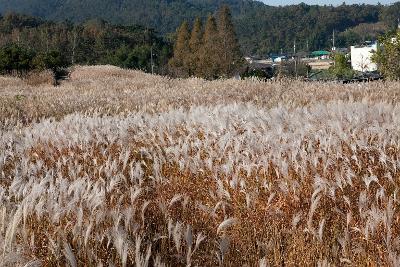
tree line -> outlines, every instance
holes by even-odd
[[[376,38],[381,32],[381,26],[385,31],[395,27],[400,11],[400,2],[389,5],[349,5],[345,4],[337,6],[325,5],[321,6],[304,4],[276,7],[266,5],[258,1],[244,0],[181,0],[177,1],[155,0],[132,0],[126,1],[104,0],[73,0],[65,1],[43,0],[0,0],[0,12],[4,13],[8,10],[39,16],[51,20],[62,21],[69,19],[75,23],[81,23],[94,18],[100,18],[115,24],[129,25],[140,24],[150,28],[156,28],[162,36],[166,36],[177,28],[184,20],[193,21],[195,17],[200,17],[203,21],[207,19],[208,14],[215,12],[221,4],[228,4],[232,11],[235,29],[243,53],[249,55],[258,55],[263,56],[267,54],[292,51],[293,43],[296,39],[298,50],[309,51],[332,48],[332,31],[337,33],[337,46],[346,46],[355,44],[367,39]],[[360,24],[365,25],[364,29],[356,28]]]
[[[79,24],[74,24],[70,22],[61,22],[61,23],[46,21],[33,17],[11,13],[0,17],[0,54],[3,55],[0,67],[0,72],[9,72],[11,68],[21,73],[44,66],[49,66],[49,61],[60,64],[60,67],[73,64],[91,65],[100,64],[110,64],[126,68],[140,69],[148,72],[153,71],[160,74],[167,74],[167,64],[172,52],[172,43],[161,37],[154,30],[137,25],[130,26],[114,25],[102,20],[92,20]]]
[[[65,73],[64,70],[71,64],[60,51],[53,50],[45,52],[37,52],[31,49],[14,44],[10,44],[5,46],[0,49],[0,73],[5,74],[13,74],[22,77],[25,75],[29,74],[30,71],[39,71],[50,70],[53,74],[56,79]]]
[[[0,73],[13,73],[21,76],[33,70],[51,69],[55,75],[62,73],[66,67],[75,64],[110,64],[122,67],[178,77],[186,77],[193,76],[211,79],[222,77],[230,77],[240,72],[243,77],[243,57],[235,30],[234,21],[229,7],[225,4],[213,15],[209,15],[205,23],[199,16],[192,24],[185,20],[178,29],[175,35],[168,38],[160,36],[155,30],[137,25],[128,26],[111,24],[102,20],[91,20],[77,25],[70,22],[52,22],[29,16],[10,13],[0,17]],[[387,77],[393,79],[400,79],[399,69],[400,55],[399,42],[392,39],[400,40],[400,36],[394,30],[380,38],[381,46],[374,59],[378,64],[380,72]],[[292,62],[287,62],[264,77],[268,78],[274,75],[307,75],[309,71],[308,67],[297,62],[294,68]],[[332,73],[337,77],[349,77],[355,73],[349,68],[348,59],[338,55]],[[366,32],[367,24],[349,30],[358,33]],[[244,75],[253,76],[251,72],[244,72]]]
[[[202,77],[208,79],[214,79],[220,77],[230,77],[236,73],[243,65],[243,58],[233,25],[231,11],[227,5],[223,5],[218,11],[216,16],[209,15],[204,27],[200,18],[196,18],[194,22],[191,30],[187,21],[184,21],[177,31],[176,41],[174,47],[174,56],[169,60],[170,71],[172,75],[180,77],[187,77],[191,76]]]
[[[169,39],[158,36],[155,30],[136,25],[131,26],[113,25],[102,20],[92,20],[79,24],[74,24],[70,22],[52,22],[29,16],[11,13],[0,17],[0,73],[7,74],[15,74],[22,76],[32,71],[39,71],[50,68],[56,76],[64,72],[65,68],[71,65],[86,65],[109,64],[131,69],[138,69],[148,72],[179,77],[197,76],[212,79],[223,77],[230,77],[239,71],[243,63],[243,58],[233,24],[231,11],[227,5],[223,5],[214,16],[210,14],[204,26],[200,17],[195,20],[191,30],[188,22],[183,22],[175,36]]]

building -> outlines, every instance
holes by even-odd
[[[275,55],[271,56],[272,62],[277,63],[284,62],[282,61],[287,61],[288,58],[287,55],[280,54],[282,55]]]
[[[357,71],[364,72],[372,72],[377,70],[378,69],[376,64],[372,61],[372,57],[373,53],[377,51],[377,43],[373,43],[373,44],[362,46],[351,46],[351,63],[352,69]]]
[[[326,60],[324,59],[328,59],[330,58],[330,54],[332,54],[328,51],[325,51],[322,50],[318,51],[314,51],[311,53],[311,57],[314,58],[322,59]]]
[[[332,66],[334,65],[334,61],[332,60],[309,60],[304,62],[306,63],[310,66],[312,70],[327,70]]]
[[[344,54],[346,55],[349,53],[349,49],[346,47],[339,47],[335,48],[336,49],[332,51],[335,53]]]

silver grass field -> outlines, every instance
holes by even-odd
[[[344,85],[332,83],[307,83],[296,81],[219,80],[210,82],[199,79],[172,79],[106,66],[76,68],[68,81],[56,88],[46,84],[31,86],[26,81],[8,77],[0,77],[0,266],[296,266],[400,266],[400,82],[380,82]]]

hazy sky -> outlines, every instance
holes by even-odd
[[[302,0],[304,1],[298,0],[288,0],[284,1],[280,0],[260,0],[263,2],[267,4],[268,5],[276,5],[274,6],[280,5],[297,4],[303,2],[307,4],[311,4],[328,5],[332,4],[333,5],[339,5],[343,3],[343,0],[332,0],[328,1],[318,0]],[[376,4],[379,2],[382,4],[390,4],[398,1],[393,0],[380,0],[382,1],[374,0],[347,0],[345,4],[357,4],[361,3],[372,4]]]

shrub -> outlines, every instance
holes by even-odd
[[[60,69],[68,67],[70,63],[67,59],[64,54],[63,55],[60,51],[54,50],[47,52],[38,54],[34,59],[34,65],[36,69],[40,70],[44,70],[46,69],[51,70],[54,72],[58,71]]]
[[[281,63],[278,70],[278,74],[279,76],[290,77],[307,77],[309,72],[310,72],[311,68],[309,65],[296,59],[296,63],[295,61],[285,61],[281,62]]]
[[[354,77],[355,73],[352,69],[350,65],[346,56],[347,55],[341,54],[335,54],[334,58],[335,64],[334,66],[330,67],[329,71],[337,78],[340,79],[350,79]]]
[[[35,56],[35,52],[27,48],[14,44],[12,45],[7,45],[0,49],[0,73],[5,74],[11,74],[15,73],[19,76],[21,76],[34,68],[33,60]]]

